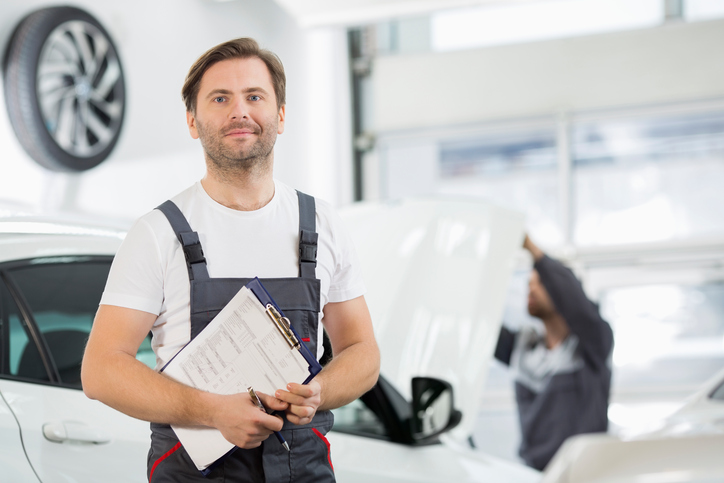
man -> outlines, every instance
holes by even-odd
[[[325,434],[334,422],[329,410],[346,404],[370,389],[378,379],[379,357],[352,243],[329,205],[295,191],[272,177],[276,135],[283,133],[285,117],[285,73],[277,55],[259,48],[254,39],[242,38],[223,43],[209,50],[192,66],[182,90],[190,135],[202,143],[207,168],[204,179],[137,221],[128,234],[113,263],[85,353],[82,373],[85,394],[136,418],[153,422],[147,474],[151,482],[208,481],[335,481]],[[334,357],[308,385],[289,384],[285,390],[259,395],[266,408],[285,414],[283,419],[260,410],[246,393],[221,396],[186,387],[148,368],[134,358],[140,344],[151,330],[159,370],[212,319],[247,280],[258,275],[314,355],[322,356],[322,326],[329,336]],[[197,470],[177,440],[169,424],[216,427],[238,449],[219,462],[206,478]],[[292,448],[289,454],[270,433],[280,431]]]
[[[609,360],[613,345],[613,335],[609,324],[601,318],[597,306],[586,298],[580,283],[569,269],[547,256],[526,236],[523,247],[533,255],[534,267],[529,281],[528,312],[542,321],[545,331],[542,335],[532,327],[525,327],[515,334],[503,326],[494,357],[513,368],[516,397],[522,436],[519,454],[528,466],[543,470],[565,439],[575,434],[607,431],[608,424],[607,413],[611,375]]]

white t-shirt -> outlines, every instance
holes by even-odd
[[[299,206],[296,191],[275,179],[275,194],[267,205],[256,211],[239,211],[228,208],[214,201],[198,182],[172,199],[187,219],[192,229],[198,233],[211,278],[271,277],[299,277]],[[158,210],[154,210],[139,219],[130,229],[113,262],[105,289],[100,303],[145,311],[158,316],[153,328],[153,348],[156,354],[157,368],[163,367],[190,339],[190,282],[182,247],[165,215]],[[317,257],[316,276],[321,282],[321,308],[330,302],[343,302],[364,294],[365,289],[353,244],[339,217],[327,203],[316,199],[316,229],[319,235]],[[322,352],[321,328],[318,332],[318,357]]]

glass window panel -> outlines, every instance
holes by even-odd
[[[438,146],[433,142],[422,141],[417,143],[399,142],[386,148],[384,155],[384,167],[379,174],[381,184],[386,192],[386,196],[391,199],[413,196],[430,195],[436,192],[439,178],[438,169],[438,161],[439,157]]]
[[[387,431],[384,425],[373,411],[368,408],[360,399],[358,399],[345,406],[333,410],[334,416],[334,431],[356,434],[365,434],[378,437],[382,437],[387,436]]]
[[[711,399],[719,401],[724,401],[724,384],[720,385],[716,389],[710,396]]]
[[[440,175],[444,178],[449,178],[475,176],[498,175],[533,170],[549,170],[556,167],[557,158],[555,133],[549,129],[536,132],[504,133],[488,138],[484,138],[442,142],[440,146]]]
[[[719,371],[724,364],[724,283],[712,283],[696,286],[673,284],[652,285],[616,288],[604,291],[600,299],[602,316],[612,325],[615,337],[615,346],[613,355],[614,373],[614,387],[619,391],[645,391],[655,389],[683,388],[691,392]]]
[[[605,290],[600,298],[602,315],[612,324],[615,340],[613,360],[612,392],[614,396],[608,411],[612,432],[629,436],[660,428],[661,420],[681,406],[683,400],[719,371],[724,363],[724,282],[699,285],[668,284],[625,287]]]
[[[152,345],[152,334],[150,333],[144,340],[141,344],[136,355],[136,358],[150,368],[153,369],[156,367],[156,357]]]
[[[33,264],[9,271],[13,280],[22,293],[32,312],[35,321],[52,355],[63,383],[80,388],[80,367],[84,349],[110,267],[110,261],[92,262],[88,261],[71,263],[43,263]]]
[[[545,245],[552,246],[563,242],[563,230],[560,211],[559,176],[557,165],[556,135],[554,127],[540,129],[499,132],[472,139],[442,142],[440,146],[438,187],[436,191],[440,194],[484,198],[498,205],[525,213],[527,228],[537,241]]]
[[[21,358],[27,347],[34,344],[29,338],[25,322],[21,317],[16,304],[10,293],[0,280],[0,321],[2,329],[0,332],[0,350],[2,350],[2,373],[15,376],[24,375],[19,373]],[[47,375],[44,368],[41,363],[38,367],[24,367],[24,372],[28,374],[39,374],[43,379],[47,379]]]
[[[687,21],[696,21],[720,18],[724,18],[724,1],[720,0],[684,0],[684,15]]]
[[[721,187],[724,180],[724,112],[710,112],[690,115],[578,123],[572,129],[572,144],[575,211],[574,240],[579,245],[598,245],[679,239],[724,233],[724,204],[716,201],[722,200]]]
[[[92,261],[82,258],[68,258],[56,260],[44,260],[7,271],[13,282],[21,292],[46,343],[57,367],[63,384],[80,388],[80,366],[85,346],[107,277],[110,267],[111,259]],[[9,354],[6,371],[13,375],[46,381],[49,377],[42,363],[37,347],[28,341],[28,332],[24,321],[20,316],[16,305],[6,288],[0,286],[0,295],[2,323],[9,327]],[[154,369],[156,360],[151,344],[152,338],[150,332],[139,348],[137,359]]]
[[[465,8],[438,12],[431,16],[432,51],[446,51],[543,40],[655,26],[663,21],[663,2],[658,0],[554,0],[543,2],[530,2]]]

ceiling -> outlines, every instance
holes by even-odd
[[[294,17],[302,27],[313,27],[337,25],[358,25],[372,23],[388,19],[425,14],[435,11],[460,7],[473,6],[485,4],[522,3],[541,0],[273,0]]]

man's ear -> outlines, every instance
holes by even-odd
[[[197,126],[194,114],[187,110],[186,115],[187,125],[191,136],[194,140],[199,138]]]
[[[285,112],[285,105],[284,105],[280,107],[279,112],[279,113],[278,134],[282,134],[284,132]]]

